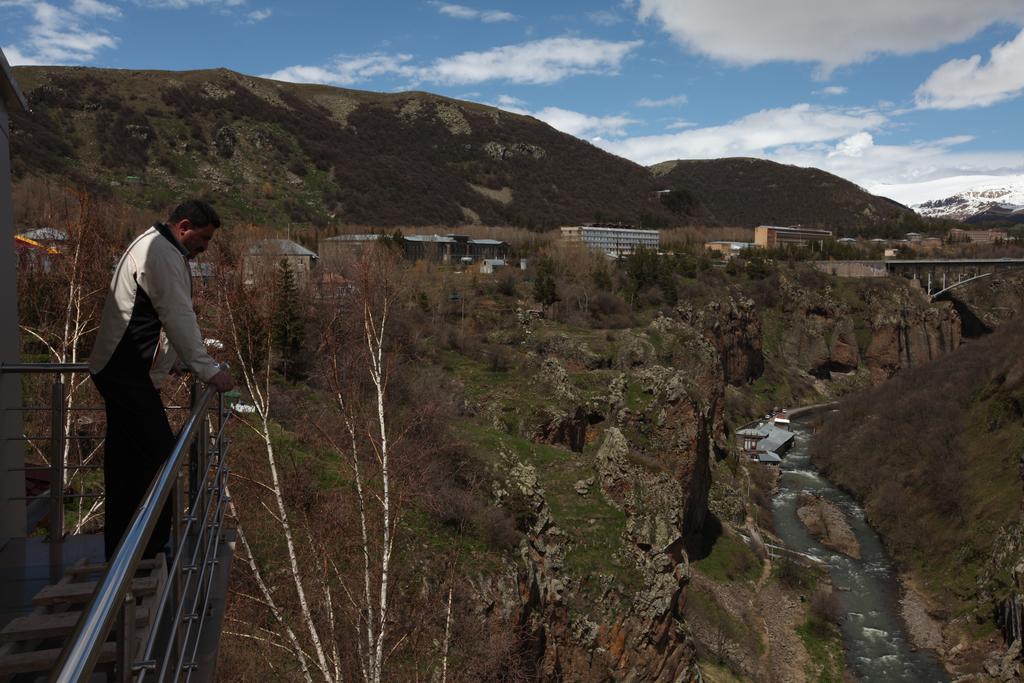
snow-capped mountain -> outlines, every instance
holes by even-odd
[[[948,178],[921,185],[926,186],[934,184],[934,198],[911,204],[911,208],[923,216],[970,221],[990,217],[989,220],[1024,220],[1024,175],[1007,176],[964,176],[957,178]],[[951,193],[957,182],[962,182],[960,189]]]

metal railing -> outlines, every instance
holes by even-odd
[[[41,504],[46,502],[47,533],[50,543],[50,565],[58,568],[62,562],[62,546],[60,542],[64,535],[66,473],[70,470],[87,470],[99,467],[80,463],[76,465],[65,462],[65,451],[69,436],[65,430],[65,421],[69,412],[67,388],[64,381],[65,373],[87,373],[87,365],[83,363],[2,363],[0,367],[0,374],[56,374],[50,388],[50,406],[23,407],[24,411],[34,410],[49,411],[49,435],[32,435],[24,434],[18,437],[9,437],[35,444],[41,441],[48,441],[48,465],[25,465],[16,471],[49,473],[49,489],[47,493],[34,497],[17,497],[28,502],[28,525],[25,533],[32,533],[42,515]],[[96,497],[102,494],[84,493],[75,497]]]
[[[191,411],[180,430],[171,453],[151,483],[141,505],[120,542],[101,581],[51,675],[52,682],[88,682],[113,629],[117,648],[114,670],[117,681],[189,680],[198,665],[201,632],[209,615],[211,591],[224,539],[222,529],[227,500],[225,492],[228,475],[226,459],[229,442],[223,435],[230,416],[223,396],[210,385],[201,390],[193,385]],[[154,598],[155,611],[149,618],[149,632],[144,642],[137,643],[136,600],[131,587],[146,547],[168,499],[173,511],[167,578],[162,589]],[[60,453],[53,444],[62,442],[65,401],[60,374],[51,393],[55,418],[51,418],[53,454]],[[87,371],[83,364],[2,364],[0,373],[50,372],[62,373]],[[51,482],[50,528],[63,536],[63,475]],[[54,457],[54,461],[62,474],[62,457]]]

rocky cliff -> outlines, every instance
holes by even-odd
[[[757,583],[758,559],[728,527],[745,523],[752,513],[742,466],[729,459],[730,424],[763,411],[755,401],[793,405],[872,384],[952,350],[960,345],[959,318],[951,304],[929,304],[922,294],[902,281],[850,282],[787,271],[761,292],[733,284],[652,314],[634,327],[606,331],[574,327],[519,308],[486,332],[485,363],[462,356],[441,359],[461,384],[462,405],[480,447],[490,450],[494,464],[494,503],[516,515],[523,533],[515,560],[518,590],[479,598],[511,615],[537,677],[542,680],[691,680],[710,651],[731,669],[755,679],[764,665],[777,672],[785,668],[777,652],[759,654],[763,639],[779,651],[803,652],[799,639],[777,637],[771,615],[764,626],[748,627],[730,606],[774,600],[789,605],[777,627],[789,634],[807,618],[798,594],[764,574]],[[706,574],[702,569],[711,545],[721,545],[726,558],[713,559]],[[811,670],[803,664],[785,670],[797,680]]]
[[[609,382],[596,394],[574,385],[567,368],[600,356],[581,343],[566,344],[560,335],[546,336],[534,346],[546,355],[536,358],[553,398],[577,403],[552,431],[550,419],[529,431],[535,440],[560,442],[570,448],[586,443],[588,434],[595,450],[577,463],[572,495],[580,502],[599,501],[619,513],[622,524],[611,544],[598,550],[629,575],[630,586],[624,586],[612,576],[600,576],[600,567],[574,567],[564,559],[580,549],[582,540],[562,531],[559,511],[548,502],[554,492],[545,489],[536,473],[517,461],[508,474],[527,495],[536,515],[520,547],[526,569],[521,578],[519,623],[533,646],[539,672],[545,679],[685,681],[695,676],[694,644],[681,617],[690,573],[685,541],[699,532],[706,520],[714,445],[724,443],[722,415],[723,380],[721,358],[705,336],[679,319],[659,318],[646,329],[622,332],[610,357]],[[553,503],[565,517],[572,514],[564,503]],[[577,435],[565,441],[557,437],[560,432]]]

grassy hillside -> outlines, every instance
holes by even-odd
[[[185,193],[213,197],[230,217],[262,223],[412,225],[484,223],[540,228],[585,221],[616,221],[664,226],[688,223],[687,213],[667,210],[653,193],[649,171],[535,120],[489,107],[416,92],[385,94],[270,81],[223,70],[168,72],[22,66],[15,72],[28,97],[34,112],[13,117],[12,153],[15,173],[63,177],[129,199],[134,205],[161,210]]]
[[[540,229],[581,222],[620,222],[658,228],[693,224],[734,226],[807,224],[850,232],[901,234],[919,225],[916,214],[889,200],[876,197],[829,173],[750,159],[668,162],[649,169],[603,151],[531,117],[422,92],[380,93],[270,81],[222,69],[185,72],[114,70],[74,67],[18,67],[14,71],[32,106],[32,113],[12,116],[12,153],[15,177],[44,176],[127,200],[136,207],[162,211],[186,194],[213,198],[228,218],[261,224],[364,225],[508,225]]]
[[[710,160],[680,160],[664,162],[651,167],[658,189],[684,190],[720,224],[741,226],[774,225],[805,225],[837,230],[843,234],[901,234],[920,227],[922,220],[913,211],[891,200],[872,195],[853,183],[819,169],[797,167],[754,158],[725,158]]]

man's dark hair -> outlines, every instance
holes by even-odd
[[[187,219],[197,228],[203,228],[211,224],[215,228],[219,228],[221,224],[219,216],[212,206],[205,202],[200,200],[193,199],[184,202],[177,206],[172,212],[168,220],[172,225],[181,221]]]

